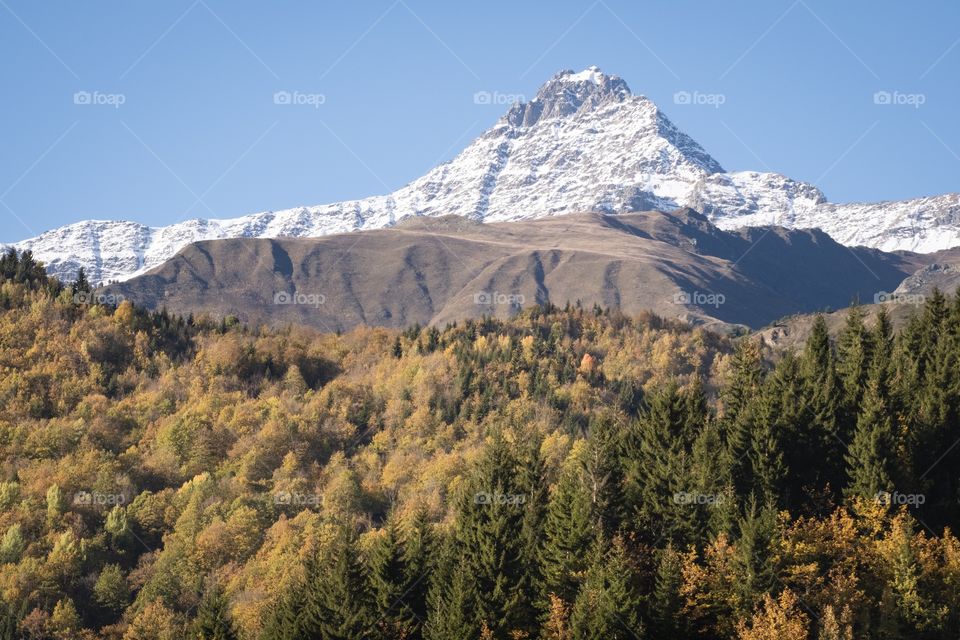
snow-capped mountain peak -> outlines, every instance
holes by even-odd
[[[540,122],[555,118],[570,117],[582,112],[593,110],[608,102],[621,102],[631,97],[631,92],[625,81],[617,76],[603,74],[598,67],[593,66],[576,74],[571,70],[561,71],[541,87],[533,100],[514,104],[505,117],[508,122],[515,126],[532,126]]]
[[[192,220],[156,229],[133,222],[85,221],[56,229],[16,244],[18,249],[31,249],[52,274],[71,280],[82,265],[92,282],[128,279],[167,260],[185,245],[198,240],[237,237],[307,237],[390,226],[408,216],[460,215],[479,221],[508,221],[581,211],[616,213],[655,209],[669,211],[685,205],[703,211],[721,228],[775,224],[790,227],[820,227],[841,243],[929,251],[960,245],[960,202],[955,194],[898,203],[840,205],[828,203],[817,187],[774,173],[743,171],[728,173],[695,141],[685,134],[647,97],[632,94],[624,80],[592,66],[579,72],[561,71],[546,82],[531,101],[513,104],[502,118],[452,159],[390,194],[332,204],[253,214],[232,219]]]

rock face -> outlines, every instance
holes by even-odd
[[[778,174],[744,171],[727,173],[702,147],[681,131],[646,97],[632,94],[624,80],[591,67],[581,72],[564,71],[551,78],[531,101],[512,105],[506,114],[453,159],[391,194],[332,204],[258,213],[232,219],[192,220],[156,229],[132,222],[86,221],[62,227],[16,244],[18,249],[31,249],[53,274],[69,280],[82,265],[93,282],[127,279],[162,263],[192,241],[222,238],[314,237],[347,231],[385,228],[406,217],[456,215],[482,222],[520,220],[581,211],[620,213],[649,210],[671,211],[686,205],[702,212],[723,229],[773,224],[794,228],[820,228],[842,244],[928,252],[960,245],[960,201],[957,194],[874,204],[833,204],[814,186]]]

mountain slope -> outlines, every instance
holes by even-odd
[[[817,230],[793,231],[777,228],[755,228],[734,232],[722,231],[691,209],[671,213],[573,214],[519,222],[479,224],[453,215],[435,220],[411,219],[389,229],[332,235],[316,239],[236,239],[195,242],[151,272],[107,288],[107,293],[118,294],[148,308],[164,307],[184,314],[205,311],[218,316],[234,315],[251,324],[306,324],[333,332],[362,324],[402,327],[413,323],[438,324],[488,314],[504,316],[535,303],[594,303],[634,313],[649,310],[663,316],[697,322],[761,326],[788,314],[846,306],[854,298],[868,299],[879,291],[889,291],[926,262],[918,254],[891,254],[865,248],[847,249]]]
[[[16,244],[19,249],[31,249],[54,274],[69,280],[82,265],[93,282],[125,279],[158,265],[192,241],[223,238],[314,237],[348,231],[388,227],[409,216],[457,215],[484,222],[519,220],[580,211],[620,213],[653,209],[670,211],[686,205],[703,212],[724,229],[773,224],[793,228],[819,227],[843,244],[930,252],[960,244],[960,205],[956,194],[899,202],[839,205],[829,203],[817,187],[774,173],[741,172],[727,173],[701,146],[677,128],[653,102],[642,96],[632,95],[625,81],[593,67],[581,72],[563,71],[550,79],[530,102],[518,103],[455,158],[389,195],[219,220],[191,220],[158,229],[131,222],[86,221],[56,229]]]

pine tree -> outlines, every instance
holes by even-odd
[[[529,594],[521,590],[522,573],[522,530],[525,500],[518,478],[517,462],[508,443],[500,432],[496,431],[471,476],[467,491],[462,492],[458,502],[455,532],[464,569],[475,583],[476,605],[474,612],[476,625],[486,624],[496,638],[506,638],[508,633],[523,626],[521,615],[529,605]]]
[[[474,583],[459,555],[458,543],[452,538],[448,538],[442,546],[438,565],[432,577],[427,599],[428,612],[423,628],[423,636],[425,640],[459,640],[463,638],[474,638],[479,636],[480,626],[476,618],[476,591]]]
[[[263,631],[260,636],[260,640],[298,640],[316,633],[316,629],[309,619],[308,612],[306,608],[308,603],[307,590],[310,585],[301,585],[297,584],[280,594],[279,598],[269,607],[266,613]],[[312,567],[316,560],[312,558],[308,564]],[[308,569],[308,575],[315,575],[315,571]]]
[[[736,424],[739,415],[747,406],[758,390],[763,377],[763,373],[759,346],[755,341],[747,339],[738,343],[733,356],[731,378],[725,386],[721,395],[723,410],[723,418],[728,425]],[[733,446],[746,444],[741,442],[734,442]]]
[[[656,552],[656,569],[653,592],[651,596],[652,632],[654,637],[665,638],[686,637],[687,633],[681,612],[683,604],[683,597],[681,593],[683,560],[682,556],[669,544],[667,547]]]
[[[739,521],[739,537],[736,547],[735,567],[736,571],[736,586],[738,593],[738,610],[741,615],[747,615],[753,611],[755,605],[764,594],[769,594],[774,586],[774,569],[772,561],[776,529],[776,511],[770,506],[758,506],[756,500],[752,499],[745,514]]]
[[[737,495],[741,496],[748,492],[751,481],[749,454],[751,446],[753,417],[751,414],[763,380],[763,372],[759,345],[753,340],[743,340],[737,345],[733,358],[730,379],[721,392],[721,399],[723,411],[721,420],[724,449],[722,454],[730,470],[731,480]]]
[[[525,631],[530,637],[534,637],[538,630],[537,621],[547,610],[546,602],[542,599],[544,580],[541,568],[544,527],[547,516],[547,508],[548,496],[545,476],[546,472],[544,462],[540,452],[540,438],[532,437],[526,449],[526,454],[521,462],[519,472],[519,485],[524,497],[524,508],[521,526],[521,538],[520,559],[521,567],[520,580],[517,588],[521,596],[517,618],[521,621],[521,631]]]
[[[797,401],[789,378],[792,374],[788,360],[782,364],[751,404],[751,409],[744,414],[749,423],[750,442],[747,457],[749,463],[750,493],[756,496],[762,504],[777,505],[781,499],[787,472],[781,439],[787,430],[794,427],[798,418],[790,415],[792,409],[796,409]]]
[[[693,436],[693,426],[688,418],[688,408],[684,395],[680,393],[675,383],[669,383],[667,387],[651,395],[648,407],[637,422],[626,459],[628,469],[626,478],[635,512],[635,530],[652,543],[665,539],[677,542],[685,541],[691,533],[691,514],[697,508],[694,502],[675,500],[679,495],[693,495],[694,489],[689,470]]]
[[[91,292],[91,286],[87,278],[84,268],[80,267],[76,278],[71,287],[74,293],[83,292]]]
[[[825,320],[818,314],[800,360],[800,372],[803,388],[803,401],[806,407],[808,421],[791,452],[791,468],[800,486],[820,488],[829,485],[834,492],[839,491],[845,479],[845,465],[843,454],[849,435],[841,432],[841,386],[836,370],[835,360]]]
[[[371,601],[364,573],[353,542],[346,532],[342,532],[325,555],[313,566],[307,587],[304,608],[304,627],[309,635],[324,640],[343,638],[360,637],[371,633],[377,618],[370,605]]]
[[[417,508],[401,527],[403,538],[404,592],[404,600],[412,617],[406,620],[407,625],[412,631],[413,637],[417,637],[427,616],[428,609],[427,604],[428,590],[435,567],[434,557],[437,550],[437,545],[427,511],[422,508]]]
[[[619,529],[626,516],[626,508],[624,491],[623,446],[623,433],[615,419],[605,414],[590,419],[587,446],[582,462],[582,475],[590,496],[592,513],[596,520],[598,529],[606,535],[611,536]]]
[[[841,436],[852,431],[866,386],[872,356],[870,340],[870,335],[864,324],[864,313],[860,305],[852,305],[848,311],[843,329],[838,339],[838,356],[837,371],[840,379],[843,396],[842,404],[846,421],[846,429],[841,430]]]
[[[541,553],[541,563],[543,574],[543,601],[552,593],[568,604],[572,604],[583,580],[588,563],[587,554],[596,533],[590,498],[582,479],[582,474],[578,464],[568,464],[562,473],[550,498],[544,526],[544,541]]]
[[[192,626],[192,638],[196,640],[236,640],[238,636],[229,617],[228,607],[229,603],[224,593],[217,583],[213,580],[205,591]]]
[[[895,446],[893,420],[888,402],[887,375],[882,366],[871,367],[870,374],[853,438],[846,456],[848,481],[845,491],[846,495],[873,498],[880,492],[892,490],[894,486],[893,469]]]
[[[409,637],[416,622],[416,615],[406,602],[408,570],[405,564],[404,551],[395,517],[391,515],[373,543],[368,555],[367,568],[371,594],[376,607],[377,631],[382,638]]]
[[[606,640],[635,640],[645,635],[640,616],[642,597],[636,582],[636,576],[621,538],[616,538],[608,544],[599,539],[593,554],[593,561],[579,592],[570,617],[570,635],[573,640],[590,640],[602,638]]]
[[[696,494],[711,497],[706,503],[698,506],[693,512],[694,516],[690,541],[701,547],[721,533],[733,535],[738,513],[738,508],[733,489],[731,468],[729,459],[721,453],[724,451],[718,420],[709,419],[694,441],[692,452],[692,462],[691,485]]]

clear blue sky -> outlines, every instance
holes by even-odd
[[[63,224],[88,218],[132,219],[160,226],[188,217],[220,217],[367,196],[395,189],[453,155],[498,118],[506,106],[474,104],[475,91],[530,95],[557,70],[595,65],[625,78],[634,92],[649,96],[728,169],[769,169],[818,184],[833,201],[894,199],[960,190],[960,72],[960,3],[950,0],[916,3],[870,0],[742,1],[727,3],[694,0],[571,2],[310,1],[184,0],[142,1],[0,0],[0,75],[4,97],[0,102],[0,242],[14,241]],[[723,94],[722,106],[673,104],[677,91]],[[272,96],[279,91],[324,95],[323,105],[276,105]],[[875,105],[876,91],[896,92],[904,103],[921,93],[924,104]],[[124,104],[74,104],[74,93],[85,91],[104,103],[119,93]]]

